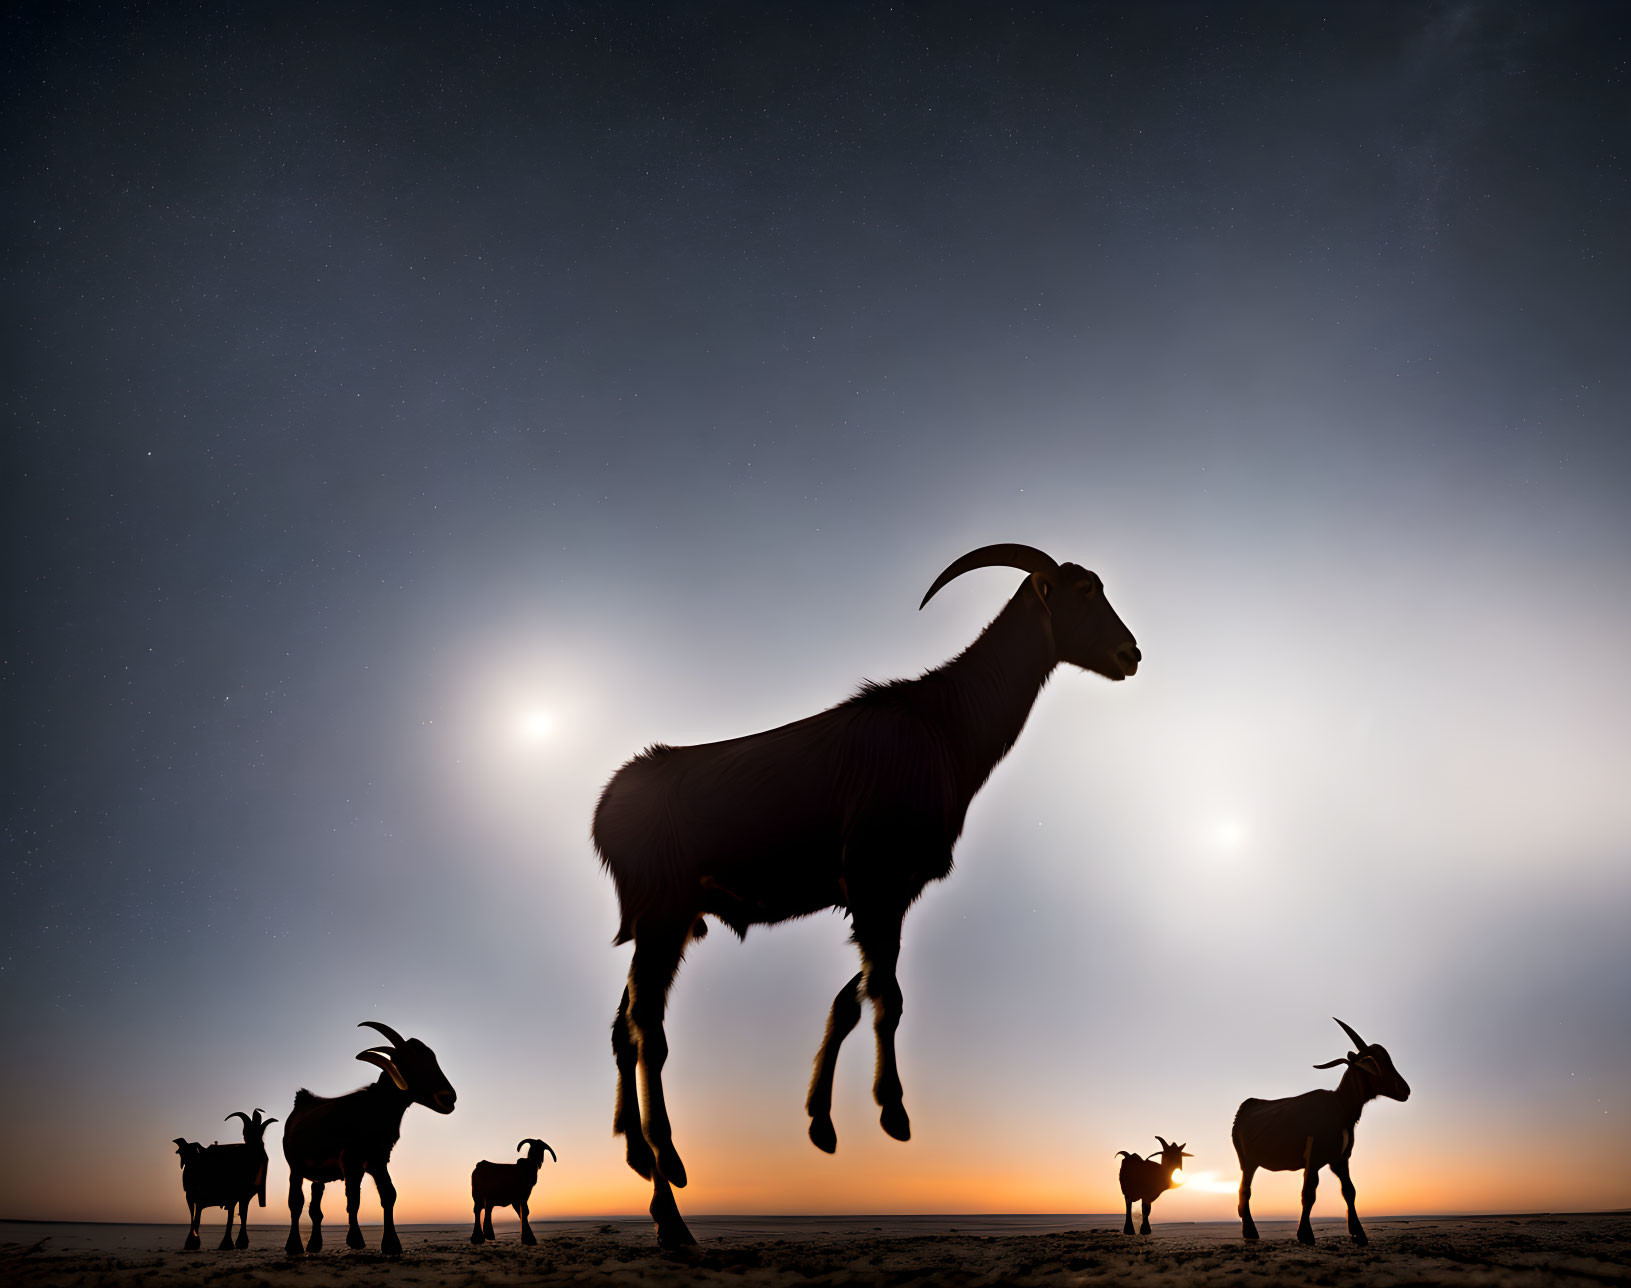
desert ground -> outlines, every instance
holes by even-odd
[[[645,1220],[535,1222],[539,1246],[523,1248],[515,1225],[500,1226],[498,1242],[473,1248],[464,1225],[400,1227],[404,1250],[399,1258],[345,1249],[343,1218],[325,1252],[311,1258],[287,1259],[282,1250],[283,1231],[271,1223],[252,1224],[250,1250],[217,1252],[221,1222],[204,1227],[205,1251],[181,1253],[182,1226],[0,1222],[0,1284],[83,1288],[152,1285],[356,1286],[416,1285],[422,1288],[472,1288],[485,1284],[693,1285],[1087,1285],[1113,1282],[1156,1285],[1342,1284],[1370,1288],[1416,1285],[1631,1285],[1631,1213],[1612,1214],[1381,1218],[1368,1221],[1369,1247],[1351,1245],[1340,1220],[1316,1220],[1317,1247],[1296,1245],[1293,1222],[1261,1221],[1262,1242],[1243,1244],[1233,1223],[1157,1224],[1150,1238],[1123,1236],[1119,1216],[893,1217],[696,1217],[689,1220],[700,1246],[684,1253],[660,1253]],[[378,1226],[363,1229],[377,1249]]]

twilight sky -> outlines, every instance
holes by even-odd
[[[4,896],[0,903],[0,1217],[181,1220],[172,1137],[235,1139],[224,1114],[361,1085],[369,1017],[429,1041],[461,1096],[452,1118],[410,1110],[393,1163],[403,1221],[461,1217],[472,1163],[539,1135],[557,1149],[536,1197],[540,1216],[642,1211],[649,1197],[609,1133],[614,1074],[606,1035],[629,957],[587,831],[599,786],[647,741],[701,742],[776,725],[956,653],[1001,606],[1020,574],[974,573],[915,611],[935,573],[971,546],[1019,540],[1096,569],[1147,659],[1126,685],[1061,672],[972,811],[955,870],[906,920],[900,1047],[913,1142],[884,1138],[870,1097],[871,1035],[855,1035],[838,1070],[836,1158],[807,1143],[802,1098],[830,999],[855,965],[837,914],[695,946],[672,996],[667,1084],[693,1212],[1098,1211],[1119,1208],[1113,1151],[1187,1140],[1195,1182],[1157,1209],[1168,1221],[1232,1215],[1236,1103],[1335,1083],[1336,1014],[1389,1048],[1416,1094],[1366,1111],[1353,1169],[1365,1213],[1603,1208],[1631,1203],[1631,114],[1626,23],[1611,7],[1491,3],[1337,7],[1031,7],[553,7],[547,15],[425,8],[338,18],[329,6],[5,10],[3,164]],[[1295,1176],[1258,1181],[1259,1216],[1295,1208]],[[268,1205],[256,1224],[285,1220],[279,1125]]]

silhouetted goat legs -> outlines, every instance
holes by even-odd
[[[198,1250],[201,1246],[200,1228],[202,1209],[200,1205],[196,1205],[189,1202],[189,1232],[184,1242],[184,1250]]]
[[[1258,1240],[1259,1234],[1251,1215],[1249,1206],[1252,1179],[1257,1169],[1255,1165],[1242,1164],[1242,1178],[1239,1191],[1238,1214],[1242,1222],[1242,1235],[1245,1240]]]
[[[298,1175],[291,1174],[288,1198],[291,1225],[285,1247],[286,1255],[299,1256],[304,1251],[299,1232],[300,1217],[305,1204],[302,1181]]]
[[[614,1111],[614,1135],[625,1136],[627,1164],[644,1179],[651,1180],[655,1159],[646,1141],[641,1123],[637,1088],[638,1082],[638,1048],[631,1033],[628,1017],[629,993],[625,987],[612,1027],[612,1046],[618,1070],[617,1090]]]
[[[1151,1201],[1146,1199],[1141,1201],[1141,1210],[1142,1218],[1139,1234],[1148,1236],[1151,1232],[1149,1217],[1151,1206]]]
[[[403,1250],[394,1226],[394,1208],[397,1192],[384,1163],[379,1163],[368,1172],[373,1177],[382,1210],[383,1229],[381,1239],[381,1252],[388,1255],[398,1255]]]
[[[226,1207],[226,1222],[221,1243],[217,1246],[217,1250],[233,1250],[232,1232],[234,1221],[234,1211],[240,1206],[236,1203],[228,1203]],[[247,1247],[247,1238],[244,1243]]]
[[[654,925],[643,923],[637,928],[628,988],[628,1020],[638,1051],[638,1082],[641,1102],[643,1135],[655,1155],[651,1211],[661,1245],[669,1248],[696,1243],[673,1201],[672,1187],[683,1187],[687,1181],[684,1165],[675,1149],[663,1091],[662,1070],[668,1051],[663,1025],[667,993],[679,965],[689,935],[692,918],[688,916],[682,922]]]
[[[1356,1191],[1351,1179],[1348,1160],[1342,1159],[1330,1163],[1331,1169],[1339,1180],[1342,1194],[1347,1206],[1348,1218],[1348,1231],[1352,1240],[1361,1245],[1365,1245],[1369,1242],[1358,1217],[1355,1205]]]
[[[643,923],[637,930],[629,981],[629,1021],[637,1046],[643,1134],[655,1154],[657,1170],[676,1188],[684,1188],[687,1178],[684,1164],[674,1147],[661,1074],[668,1054],[664,1022],[667,995],[683,954],[691,922],[652,926]]]
[[[836,1150],[836,1134],[830,1115],[833,1083],[839,1051],[845,1039],[858,1023],[861,1015],[860,991],[863,975],[859,971],[837,994],[832,1004],[824,1037],[816,1057],[806,1108],[811,1120],[809,1131],[810,1138],[817,1147],[830,1154]]]
[[[909,1118],[903,1104],[903,1091],[897,1067],[895,1039],[903,1008],[903,999],[896,975],[900,944],[901,925],[904,909],[885,915],[854,913],[854,933],[863,955],[864,988],[874,1007],[874,1026],[877,1046],[874,1097],[881,1109],[880,1124],[887,1134],[900,1141],[910,1140]]]
[[[529,1221],[529,1206],[524,1200],[518,1207],[521,1223],[521,1244],[528,1246],[535,1246],[537,1241]]]
[[[484,1236],[482,1228],[482,1206],[477,1202],[473,1207],[473,1226],[470,1241],[474,1244],[478,1245],[483,1242]]]
[[[246,1250],[249,1245],[247,1230],[247,1214],[250,1200],[246,1198],[240,1203],[239,1212],[240,1216],[239,1225],[239,1231],[234,1246],[240,1250]]]
[[[1135,1234],[1135,1228],[1131,1217],[1132,1207],[1132,1199],[1128,1196],[1125,1200],[1125,1208],[1124,1235],[1131,1235]]]
[[[1302,1207],[1301,1218],[1296,1236],[1299,1243],[1312,1246],[1315,1242],[1311,1226],[1310,1215],[1315,1199],[1318,1182],[1318,1168],[1311,1166],[1305,1169],[1302,1190]]]
[[[348,1170],[344,1180],[348,1226],[346,1245],[355,1251],[366,1247],[358,1219],[362,1177],[362,1172]]]
[[[492,1218],[495,1205],[488,1205],[485,1209],[483,1220],[483,1235],[488,1242],[496,1239]]]

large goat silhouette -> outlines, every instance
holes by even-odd
[[[688,1178],[673,1138],[661,1080],[668,1049],[663,1026],[667,994],[689,940],[704,936],[709,914],[743,936],[752,924],[771,924],[830,908],[848,909],[862,970],[838,990],[807,1098],[811,1140],[828,1153],[837,1147],[829,1110],[839,1047],[861,1016],[861,993],[873,1003],[877,1058],[874,1092],[884,1132],[901,1141],[910,1137],[893,1043],[903,1007],[896,971],[904,914],[928,882],[947,876],[969,803],[1021,732],[1039,690],[1062,661],[1119,682],[1135,673],[1141,658],[1133,636],[1110,606],[1098,575],[1027,546],[1004,543],[972,551],[944,569],[919,607],[951,579],[979,567],[1014,566],[1030,574],[975,642],[958,657],[916,679],[865,685],[849,700],[805,720],[739,739],[689,747],[652,746],[619,769],[600,797],[593,824],[594,843],[620,897],[621,925],[615,942],[635,944],[628,982],[613,1022],[612,1043],[619,1075],[613,1132],[624,1135],[628,1165],[654,1185],[651,1212],[664,1247],[694,1242],[671,1192]]]

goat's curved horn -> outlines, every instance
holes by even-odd
[[[406,1092],[408,1088],[408,1083],[389,1056],[375,1050],[367,1050],[356,1055],[357,1060],[375,1065],[388,1074],[399,1090]]]
[[[405,1040],[393,1029],[388,1025],[375,1021],[364,1021],[359,1023],[358,1027],[369,1027],[375,1029],[383,1035],[396,1047],[401,1047],[405,1045]]]
[[[260,1125],[263,1129],[267,1126],[280,1120],[274,1116],[270,1116],[261,1120]]]
[[[246,1130],[252,1125],[250,1117],[241,1111],[235,1111],[225,1116],[224,1121],[229,1121],[233,1117],[238,1117],[243,1119]]]
[[[1333,1020],[1342,1028],[1355,1045],[1356,1052],[1361,1055],[1365,1054],[1368,1049],[1368,1045],[1353,1028],[1333,1015]]]
[[[1311,1067],[1315,1069],[1327,1069],[1341,1065],[1347,1065],[1351,1063],[1346,1057],[1341,1058],[1319,1064],[1315,1064]]]
[[[1158,1141],[1162,1148],[1163,1153],[1166,1152],[1172,1148],[1169,1144],[1163,1137],[1156,1135],[1154,1138]]]
[[[949,565],[939,576],[920,602],[920,610],[949,581],[965,573],[979,568],[995,566],[1016,568],[1031,573],[1056,571],[1058,565],[1050,556],[1036,548],[1020,544],[1006,543],[981,547],[966,554]]]

